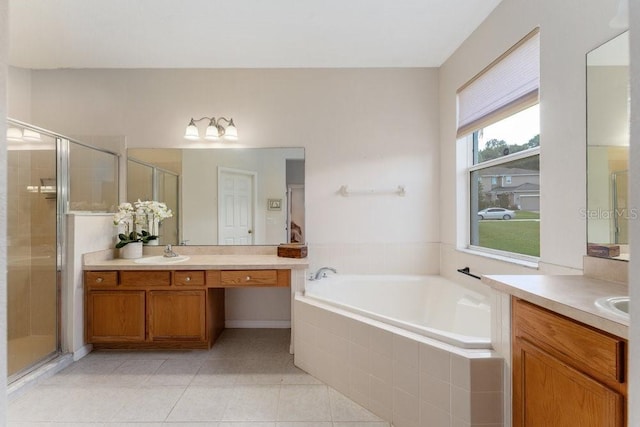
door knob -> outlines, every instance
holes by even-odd
[[[248,234],[252,234],[252,230],[248,230]]]

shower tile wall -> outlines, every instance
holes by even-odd
[[[46,335],[55,334],[56,311],[50,302],[56,298],[55,286],[51,286],[51,276],[55,277],[56,261],[56,231],[55,222],[51,223],[51,218],[55,220],[56,204],[55,193],[43,193],[38,191],[42,183],[41,179],[50,180],[55,184],[56,171],[55,158],[50,151],[32,151],[17,150],[8,152],[8,172],[9,180],[7,212],[8,218],[8,284],[10,288],[8,304],[8,340],[33,335]]]

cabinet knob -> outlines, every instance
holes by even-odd
[[[101,277],[97,277],[95,281],[97,282],[95,283],[102,283],[104,279]]]
[[[185,279],[186,282],[189,282],[191,279],[188,275]]]
[[[251,277],[250,276],[246,276],[245,280],[248,281],[252,280],[251,279]]]

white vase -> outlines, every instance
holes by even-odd
[[[149,240],[146,244],[148,246],[158,246],[159,244],[159,238],[153,240]]]
[[[129,243],[120,249],[120,258],[127,259],[133,259],[142,258],[143,248],[142,242],[133,242]]]

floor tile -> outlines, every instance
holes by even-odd
[[[185,390],[185,391],[179,400],[169,414],[166,421],[217,421],[221,420],[233,390],[231,387],[213,387],[191,386]]]
[[[196,375],[204,361],[200,359],[193,360],[189,359],[169,359],[164,361],[156,371],[146,379],[145,385],[189,385],[194,377]]]
[[[223,422],[218,423],[218,427],[276,427],[276,422],[261,422],[257,421],[235,422]]]
[[[294,365],[292,356],[289,352],[290,330],[226,329],[211,350],[147,351],[95,351],[56,375],[44,380],[10,400],[8,407],[9,426],[22,427],[157,427],[161,426],[184,427],[388,427],[388,424]]]
[[[280,389],[280,385],[255,385],[253,386],[236,386],[228,403],[222,419],[224,421],[276,421]]]
[[[92,388],[74,388],[60,394],[60,406],[53,415],[53,421],[64,422],[101,422],[110,421],[116,412],[124,402],[124,398],[121,389],[108,387],[103,388],[97,387]]]
[[[198,371],[194,376],[190,384],[193,385],[213,386],[220,385],[231,385],[235,384],[240,372],[239,373],[239,368],[241,361],[237,359],[227,358],[223,358],[219,359],[213,359],[205,360],[200,366]]]
[[[239,373],[237,379],[236,384],[278,384],[282,383],[283,378],[285,371],[287,360],[282,357],[271,357],[267,356],[260,358],[241,360],[239,367]]]
[[[301,421],[293,422],[290,421],[286,422],[278,422],[275,427],[332,427],[332,422],[314,421],[305,422]]]
[[[126,400],[115,413],[112,420],[118,422],[161,422],[165,420],[171,410],[185,391],[185,387],[155,386],[157,387],[149,387],[126,389],[121,390],[121,398]]]
[[[328,387],[324,385],[281,385],[280,400],[278,410],[278,421],[331,421],[331,416],[328,391]]]
[[[331,409],[332,419],[334,422],[339,421],[357,422],[364,421],[382,421],[379,417],[359,405],[337,391],[329,388],[329,394]]]

